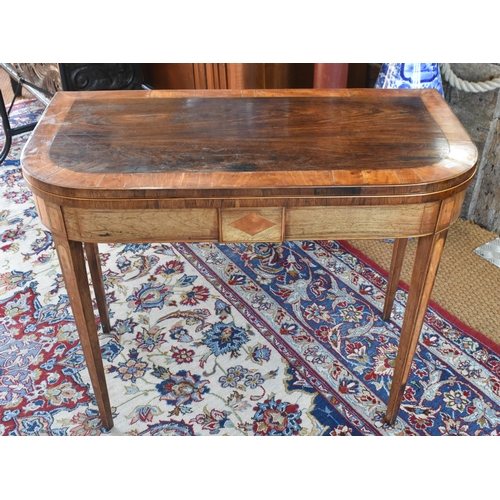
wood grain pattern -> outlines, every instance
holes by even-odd
[[[352,98],[318,97],[314,99],[297,97],[293,98],[232,98],[150,99],[131,98],[114,100],[111,107],[106,100],[75,100],[51,145],[50,159],[61,168],[81,172],[112,174],[116,172],[133,174],[173,172],[192,173],[210,171],[216,166],[218,171],[239,172],[331,170],[369,170],[376,176],[378,170],[416,168],[439,162],[448,156],[449,146],[445,136],[430,115],[421,99],[409,97],[386,99],[383,106],[375,100],[362,100],[354,107]],[[373,179],[374,184],[395,183],[397,179]],[[103,162],[100,151],[107,150],[107,161]],[[377,154],[381,147],[384,151],[384,158]]]
[[[401,403],[415,353],[428,304],[447,234],[447,230],[438,233],[420,238],[417,247],[410,285],[410,292],[408,296],[397,354],[385,421],[391,425],[395,422]]]
[[[272,242],[283,242],[283,209],[279,208],[268,208],[266,209],[246,210],[238,209],[227,209],[221,211],[221,242],[257,242],[261,241]]]
[[[84,258],[82,244],[77,242],[68,241],[54,234],[54,241],[70,302],[72,311],[80,339],[90,377],[103,424],[108,429],[113,426],[113,421],[98,338]]]
[[[160,242],[183,241],[218,241],[218,217],[216,209],[149,210],[129,210],[125,213],[121,210],[106,211],[100,210],[83,210],[68,208],[64,210],[68,238],[73,240],[87,242]]]
[[[285,239],[290,240],[313,239],[337,239],[415,237],[433,233],[436,219],[440,205],[438,201],[428,204],[395,206],[357,207],[337,207],[333,210],[327,207],[291,208],[286,211],[286,220]]]
[[[431,195],[469,181],[473,175],[477,152],[460,123],[436,91],[402,91],[370,89],[292,90],[151,91],[79,92],[57,94],[23,152],[24,176],[31,186],[65,197],[118,199],[124,195],[145,198],[185,197],[228,198],[241,195],[241,189],[261,189],[263,196],[318,196],[320,187],[324,196],[389,196],[413,194]],[[105,163],[99,152],[107,150]]]
[[[283,216],[284,208],[277,202],[274,207],[236,208],[225,208],[219,212],[216,208],[196,209],[152,209],[140,210],[129,208],[125,211],[121,210],[80,209],[67,207],[63,208],[65,233],[69,239],[85,242],[141,242],[218,241],[223,243],[261,241],[279,242],[284,240],[321,239],[390,238],[399,237],[412,238],[434,233],[441,202],[395,206],[314,206],[286,209]],[[270,222],[268,227],[259,228],[261,217]],[[59,227],[46,220],[47,227],[60,232]]]

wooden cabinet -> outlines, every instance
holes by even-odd
[[[368,88],[368,64],[357,63],[230,63],[142,63],[144,83],[155,89],[273,89],[296,88]]]
[[[248,89],[253,88],[257,89],[272,88],[312,88],[314,77],[314,64],[309,63],[184,63],[144,63],[142,66],[143,70],[144,82],[154,88],[161,89]]]

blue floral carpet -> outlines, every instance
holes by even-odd
[[[31,195],[22,178],[18,159],[27,136],[16,137],[9,157],[0,167],[0,435],[282,435],[286,436],[385,435],[498,435],[500,426],[500,349],[432,304],[429,308],[399,416],[393,427],[383,423],[407,292],[399,289],[391,322],[380,319],[387,281],[383,273],[344,242],[300,241],[279,244],[121,244],[100,246],[104,278],[113,331],[100,337],[115,424],[111,432],[104,431],[100,421],[50,233],[40,224]],[[43,110],[36,102],[27,101],[17,104],[12,115],[13,126],[36,119]]]

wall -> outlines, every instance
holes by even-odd
[[[461,215],[462,218],[471,220],[482,227],[500,234],[500,89],[485,92],[473,93],[453,87],[443,78],[445,98],[468,132],[471,138],[478,148],[479,157],[478,162],[478,172],[473,183],[469,186]],[[450,65],[456,76],[464,80],[474,82],[481,82],[500,77],[500,64],[459,63]]]

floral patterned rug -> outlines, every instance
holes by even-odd
[[[14,139],[10,156],[0,167],[0,435],[283,435],[287,436],[384,435],[498,435],[500,426],[500,349],[431,303],[399,415],[394,427],[383,423],[407,292],[399,289],[391,322],[382,322],[381,313],[386,285],[385,273],[344,242],[300,241],[279,244],[121,244],[100,246],[105,285],[113,330],[100,338],[115,424],[110,432],[102,428],[50,233],[40,223],[30,194],[22,178],[18,159],[28,134]],[[14,126],[37,119],[43,108],[33,100],[16,104],[11,119]]]

